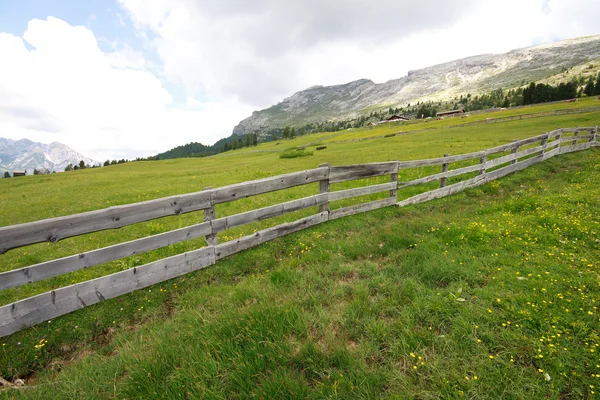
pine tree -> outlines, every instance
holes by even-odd
[[[592,77],[590,77],[584,89],[584,94],[587,96],[593,96],[595,92],[595,87],[594,82]]]
[[[594,94],[596,95],[600,95],[600,74],[599,72],[596,80]]]

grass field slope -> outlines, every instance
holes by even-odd
[[[282,398],[398,399],[461,398],[597,398],[600,381],[600,251],[600,153],[597,148],[554,158],[499,180],[454,196],[404,208],[391,207],[322,224],[227,258],[208,269],[110,300],[0,339],[0,376],[13,383],[22,378],[27,385],[0,391],[0,398]],[[189,192],[314,167],[326,161],[333,165],[380,161],[419,159],[479,150],[562,127],[600,125],[595,99],[505,111],[502,119],[498,113],[480,114],[465,118],[306,136],[205,158],[132,163],[60,174],[0,180],[0,226],[8,225]],[[197,223],[203,215],[192,213],[89,235],[12,250],[0,256],[0,272]],[[205,245],[197,239],[22,287],[0,291],[0,304],[145,263]],[[319,189],[311,185],[226,204],[216,210],[218,217],[312,194]],[[225,232],[231,238],[299,217],[296,213]],[[279,153],[306,146],[313,156],[279,159]],[[401,181],[432,172],[425,168],[399,176]]]

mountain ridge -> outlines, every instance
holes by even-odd
[[[82,159],[86,165],[98,165],[98,162],[85,156],[69,147],[61,143],[56,141],[46,144],[39,142],[35,142],[27,138],[15,140],[0,137],[0,174],[7,171],[26,170],[30,173],[35,169],[39,169],[44,168],[50,171],[63,171],[68,164],[78,164]]]
[[[420,69],[408,71],[406,76],[380,83],[364,78],[343,84],[326,86],[314,85],[285,98],[277,104],[262,110],[254,111],[251,116],[239,122],[234,128],[232,134],[238,136],[255,132],[264,137],[264,132],[274,128],[356,117],[372,107],[394,107],[420,101],[435,101],[450,99],[459,94],[468,93],[477,94],[498,88],[509,89],[521,86],[527,83],[547,78],[561,71],[590,61],[600,57],[600,35],[593,35],[511,50],[505,53],[476,55]]]

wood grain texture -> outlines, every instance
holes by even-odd
[[[441,165],[445,163],[450,163],[454,162],[463,161],[480,158],[486,151],[478,151],[480,152],[469,153],[458,155],[453,156],[422,160],[407,161],[403,161],[399,162],[399,169],[403,169],[421,167],[430,166]]]
[[[319,192],[320,194],[329,193],[330,189],[329,175],[329,171],[327,174],[327,179],[326,179],[319,181]],[[330,210],[330,206],[329,201],[325,203],[324,203],[319,206],[319,212],[327,212]],[[327,168],[329,170],[330,166],[327,162],[323,164],[319,165],[319,167]]]
[[[189,212],[201,210],[210,207],[210,194],[206,192],[199,192],[126,205],[116,206],[105,209],[11,226],[0,228],[0,253],[5,253],[7,250],[31,244],[43,242],[56,242],[65,238],[108,229],[115,229],[132,224],[172,215],[177,215]]]
[[[481,170],[481,165],[477,164],[475,165],[469,166],[443,172],[416,179],[408,182],[403,183],[399,185],[398,189],[403,189],[409,187],[431,182],[437,180],[441,178],[446,178],[460,175]]]
[[[207,246],[213,246],[218,243],[218,239],[216,235],[212,226],[212,221],[216,219],[216,213],[214,205],[211,198],[210,207],[204,210],[203,221],[208,222],[211,228],[209,233],[205,237],[206,242]],[[208,190],[208,191],[212,190],[212,187],[208,187],[203,190]],[[212,198],[212,192],[211,195]]]
[[[589,132],[593,132],[594,127],[577,127],[575,128],[561,128],[561,131],[567,133]]]
[[[316,182],[328,178],[329,168],[323,167],[320,168],[271,177],[263,179],[236,184],[213,189],[211,197],[213,204],[218,204],[237,200],[252,196]]]
[[[589,149],[591,147],[591,143],[589,142],[585,142],[587,143],[581,143],[573,145],[567,146],[561,146],[560,149],[560,154],[563,154],[578,151]]]
[[[396,203],[396,198],[391,197],[384,199],[370,202],[337,209],[330,212],[329,219],[333,220],[347,216],[372,210],[393,205]]]
[[[486,182],[485,176],[476,176],[476,177],[441,188],[416,195],[396,203],[397,206],[402,207],[444,197],[461,191],[465,189],[480,185]]]
[[[440,187],[445,187],[447,184],[447,177],[448,176],[444,175],[440,178]],[[449,163],[443,163],[442,166],[442,174],[446,173],[447,172],[449,167]],[[444,154],[444,158],[449,157],[449,154]]]
[[[530,166],[543,160],[544,156],[543,154],[528,159],[523,161],[520,161],[515,164],[509,165],[486,174],[487,178],[486,177],[487,181],[491,181],[503,176],[505,176],[511,173],[521,170]]]
[[[328,213],[321,213],[292,222],[283,224],[257,232],[251,235],[247,236],[228,242],[220,244],[214,247],[215,253],[215,259],[219,260],[223,258],[249,248],[254,247],[260,244],[288,234],[319,224],[328,220]]]
[[[515,141],[507,144],[491,148],[486,150],[487,154],[493,154],[497,153],[511,150],[515,146],[521,147],[530,144],[537,142],[541,142],[543,139],[547,139],[549,136],[548,132],[543,134],[539,135],[533,137]]]
[[[349,189],[338,191],[334,191],[329,193],[329,200],[332,201],[340,200],[354,197],[372,194],[387,191],[396,190],[397,186],[397,182],[392,182],[364,187]]]
[[[328,193],[324,193],[311,196],[254,210],[238,214],[217,219],[213,221],[213,232],[218,232],[222,231],[246,224],[260,221],[300,210],[325,204],[329,201]]]
[[[379,176],[397,173],[398,169],[398,162],[391,162],[376,163],[340,166],[334,166],[330,167],[329,180],[330,183],[336,183]]]
[[[41,263],[27,267],[0,273],[0,290],[15,287],[64,274],[125,257],[160,248],[184,241],[204,236],[211,232],[210,223],[202,223],[191,226],[111,246]]]
[[[112,298],[212,265],[215,261],[214,248],[210,247],[188,252],[99,278],[61,288],[22,300],[0,307],[0,338],[22,329],[94,304],[106,299]]]

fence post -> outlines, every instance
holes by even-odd
[[[329,193],[330,190],[329,173],[327,175],[327,179],[319,181],[319,193],[321,194],[325,193]],[[327,202],[319,206],[319,211],[320,213],[324,212],[328,212],[329,214],[330,208],[330,204],[328,200]],[[330,164],[328,163],[323,163],[325,164],[320,164],[319,167],[327,167],[329,170]]]
[[[539,155],[543,155],[546,150],[548,139],[549,141],[549,133],[546,133],[546,136],[541,140],[540,145],[541,146],[543,146],[542,150],[540,151]]]
[[[390,181],[396,183],[396,188],[391,190],[390,189],[389,196],[391,198],[397,198],[397,194],[398,176],[398,169],[399,161],[396,160],[396,165],[394,171],[390,176]]]
[[[440,187],[442,188],[446,186],[447,182],[447,176],[446,178],[445,176],[440,179]],[[442,173],[444,173],[448,171],[448,163],[443,163],[442,166]],[[444,157],[448,157],[450,155],[448,154],[444,154]]]
[[[211,233],[212,231],[212,220],[216,219],[215,208],[212,199],[212,194],[210,197],[210,207],[204,210],[204,221],[210,223],[211,227]],[[207,246],[214,246],[218,244],[217,234],[212,233],[205,236]],[[212,185],[203,189],[204,190],[212,190]]]
[[[590,131],[591,137],[589,140],[590,143],[592,143],[596,141],[597,139],[598,126],[594,126],[596,127],[592,127]],[[590,145],[593,146],[594,144]]]
[[[562,144],[561,139],[562,141],[562,128],[557,128],[557,129],[559,132],[557,136],[555,138],[556,141],[559,141],[559,143],[556,147],[556,149],[560,149]],[[560,154],[560,150],[558,150],[557,153]]]
[[[480,168],[478,176],[479,175],[483,175],[486,173],[486,169],[485,164],[487,160],[487,154],[484,150],[484,155],[481,157],[480,158],[481,170]]]
[[[571,145],[575,145],[577,141],[577,137],[579,133],[577,130],[576,130],[573,135],[575,139],[571,143]],[[578,129],[579,129],[579,127],[575,128]]]
[[[518,151],[519,146],[517,145],[511,149],[511,154],[516,154]],[[517,163],[517,159],[516,158],[512,160],[511,159],[510,165],[515,164]],[[517,139],[514,139],[513,142],[517,142]]]

